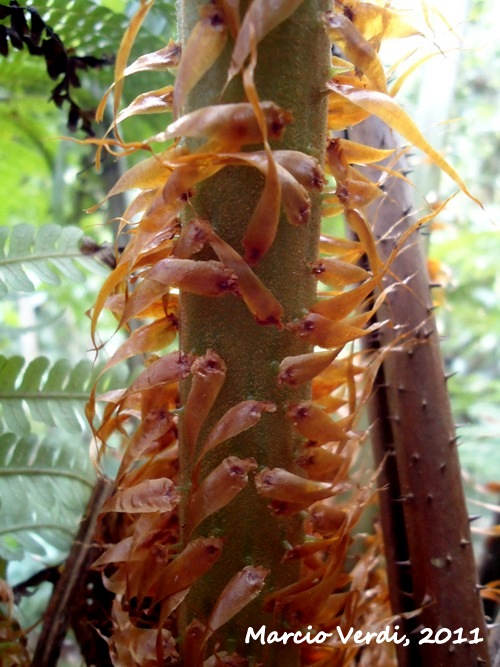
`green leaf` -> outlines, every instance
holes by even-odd
[[[133,11],[133,5],[122,0],[73,0],[70,4],[65,0],[53,0],[49,3],[40,4],[30,0],[27,4],[37,7],[43,18],[57,33],[67,47],[75,49],[79,55],[97,55],[115,53],[130,20],[129,11]],[[151,50],[151,42],[155,37],[161,39],[172,30],[175,23],[173,4],[165,0],[158,0],[155,4],[154,20],[147,24],[145,34],[141,35],[142,44],[138,48],[143,48],[143,52]]]
[[[32,292],[35,288],[31,278],[33,274],[45,283],[56,285],[61,283],[61,274],[67,279],[76,282],[85,281],[85,275],[81,270],[80,266],[95,266],[93,260],[82,255],[80,248],[82,230],[72,226],[63,227],[53,224],[46,224],[37,229],[31,225],[23,223],[15,226],[10,230],[6,227],[0,227],[0,293],[6,293],[9,289],[24,292]]]
[[[10,430],[21,435],[27,435],[31,429],[28,413],[34,421],[45,423],[50,426],[58,426],[70,433],[80,433],[85,423],[84,406],[88,398],[92,371],[91,361],[83,360],[73,367],[67,360],[60,360],[51,366],[49,360],[44,357],[35,358],[24,370],[25,362],[22,356],[6,357],[0,355],[0,401],[3,419]]]
[[[56,446],[46,440],[42,442],[34,435],[23,437],[8,432],[0,434],[0,557],[10,560],[22,558],[26,552],[43,557],[46,553],[45,543],[64,551],[68,550],[94,484],[95,473],[85,448],[76,446],[73,439]]]

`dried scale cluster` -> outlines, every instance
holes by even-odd
[[[368,539],[355,565],[345,566],[354,528],[376,485],[350,472],[364,436],[357,422],[385,350],[365,361],[347,345],[382,325],[369,322],[385,295],[380,284],[396,252],[382,264],[364,210],[384,192],[353,166],[384,161],[393,154],[333,137],[333,132],[376,114],[421,148],[465,189],[457,175],[427,143],[395,101],[389,91],[377,52],[383,37],[403,37],[416,32],[384,3],[336,2],[329,9],[308,0],[253,0],[243,13],[234,0],[218,0],[186,10],[180,31],[186,33],[182,49],[173,43],[126,66],[133,40],[152,3],[143,0],[118,53],[114,91],[114,139],[94,140],[100,148],[121,154],[144,149],[153,154],[123,175],[108,196],[132,189],[140,191],[124,213],[122,223],[131,239],[97,298],[92,317],[93,332],[103,308],[111,309],[122,328],[140,322],[106,365],[106,370],[134,355],[145,354],[146,368],[128,388],[99,397],[107,405],[95,435],[104,443],[117,431],[126,443],[114,490],[103,511],[120,516],[120,537],[97,561],[114,596],[112,634],[107,640],[115,665],[231,665],[262,664],[334,666],[351,664],[360,648],[337,639],[310,647],[244,646],[246,626],[266,624],[270,630],[356,628],[384,629],[389,613],[377,535]],[[275,99],[265,90],[272,82],[273,40],[290,38],[299,25],[319,36],[316,55],[320,84],[304,99],[297,88],[282,105],[278,69]],[[136,72],[177,68],[176,85],[146,93],[118,112],[124,77]],[[119,137],[118,124],[132,115],[167,111],[175,117],[163,132],[145,142],[126,143]],[[319,234],[320,208],[327,217],[343,212],[356,241]],[[361,664],[391,664],[391,647],[386,643],[363,649]],[[316,143],[304,140],[309,121],[303,107],[316,103]],[[311,42],[301,46],[303,52],[290,52],[291,70],[311,53]],[[155,353],[173,343],[181,321],[181,349],[158,357]],[[346,60],[330,57],[327,36],[341,48]],[[234,205],[241,198],[241,210],[226,211],[225,197]],[[95,395],[88,405],[89,419],[95,421]],[[316,278],[326,286],[314,296]],[[168,147],[155,153],[153,146],[167,142]],[[357,266],[361,257],[367,257],[367,269]],[[380,166],[381,182],[389,168]]]

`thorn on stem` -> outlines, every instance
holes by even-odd
[[[398,498],[391,499],[394,501],[392,502],[400,502],[402,503],[407,502],[414,499],[414,494],[410,491],[408,494],[402,495]]]

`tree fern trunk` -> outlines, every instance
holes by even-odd
[[[453,664],[458,667],[489,664],[484,616],[476,585],[477,579],[468,518],[462,486],[455,434],[429,289],[429,280],[418,233],[410,236],[393,264],[391,282],[400,283],[387,297],[385,304],[376,315],[377,319],[390,319],[395,328],[384,328],[379,338],[380,345],[388,345],[400,336],[399,350],[389,354],[383,366],[383,375],[374,399],[370,421],[378,426],[373,432],[376,458],[380,464],[385,459],[382,483],[388,486],[381,500],[393,613],[422,608],[422,614],[411,621],[407,630],[415,629],[409,649],[400,655],[400,664],[413,666]],[[390,177],[385,184],[386,195],[380,203],[372,205],[370,215],[382,260],[387,259],[398,237],[413,225],[411,194],[405,182]],[[396,144],[391,132],[380,120],[372,118],[349,130],[349,139],[382,148],[393,148]],[[417,631],[423,627],[431,628],[433,638],[440,627],[462,632],[441,643],[418,643],[424,636]],[[468,640],[481,639],[480,643],[452,644],[460,636]],[[470,633],[477,629],[478,637]]]
[[[309,386],[292,389],[279,387],[276,380],[278,364],[285,356],[305,353],[311,348],[288,330],[257,323],[241,300],[231,297],[216,299],[188,294],[181,294],[181,350],[201,355],[212,348],[228,366],[226,380],[209,419],[208,429],[230,408],[240,401],[250,399],[273,401],[277,407],[276,413],[264,415],[261,423],[219,448],[204,467],[204,475],[227,456],[254,457],[259,466],[293,468],[298,435],[285,415],[288,401],[309,398]],[[297,544],[302,534],[301,519],[297,516],[282,518],[273,515],[251,482],[237,498],[203,525],[203,534],[221,534],[225,540],[223,555],[213,568],[191,588],[184,609],[185,623],[193,618],[206,619],[217,596],[232,576],[246,565],[260,565],[270,570],[263,593],[220,630],[221,650],[235,650],[267,665],[296,666],[299,661],[298,646],[277,644],[265,646],[256,641],[244,645],[246,627],[260,628],[264,623],[268,631],[279,628],[281,620],[262,611],[262,598],[265,593],[293,582],[298,578],[298,564],[281,564],[286,542]],[[326,105],[323,87],[328,75],[329,45],[319,13],[327,8],[320,0],[306,0],[300,8],[258,45],[258,64],[255,75],[256,87],[261,100],[271,100],[293,114],[293,124],[287,128],[278,148],[299,150],[321,159],[325,145]],[[307,265],[315,259],[319,234],[319,196],[312,196],[311,218],[307,226],[293,227],[281,219],[276,240],[267,254],[253,269],[285,309],[284,322],[299,318],[314,299],[315,282]],[[246,167],[231,167],[223,170],[200,185],[193,203],[198,215],[209,220],[216,232],[242,255],[242,236],[259,199],[265,179],[256,171]],[[222,56],[190,94],[185,112],[218,102],[227,74],[231,49],[227,47]],[[181,37],[186,40],[199,16],[199,2],[184,0],[180,17]],[[182,423],[180,442],[182,476],[189,487],[192,473],[187,454],[183,449]],[[240,83],[236,81],[222,98],[223,103],[245,101]],[[190,386],[187,382],[183,389],[184,398]]]

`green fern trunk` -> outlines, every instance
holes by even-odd
[[[309,398],[310,389],[306,384],[295,390],[279,387],[277,381],[278,366],[284,357],[308,352],[311,348],[291,332],[257,323],[243,303],[232,297],[218,300],[184,293],[181,298],[181,350],[201,355],[211,348],[218,353],[227,366],[227,377],[209,421],[208,428],[237,402],[248,399],[272,401],[278,407],[275,413],[263,416],[261,423],[232,440],[212,457],[204,470],[205,474],[227,456],[254,457],[259,467],[279,467],[293,470],[299,435],[285,414],[289,402]],[[204,534],[221,534],[225,540],[223,557],[191,590],[184,609],[186,623],[194,617],[206,618],[217,596],[231,577],[246,565],[260,565],[270,570],[263,593],[222,628],[219,638],[223,650],[235,649],[241,654],[270,665],[299,665],[299,646],[274,644],[264,647],[258,642],[244,643],[247,627],[252,626],[256,630],[265,624],[268,631],[281,628],[280,618],[262,611],[262,599],[266,593],[298,580],[298,563],[281,564],[286,545],[301,542],[302,529],[300,516],[284,518],[274,515],[251,483],[236,499],[203,526]],[[325,144],[326,106],[323,87],[328,75],[329,46],[320,15],[326,8],[326,3],[308,0],[288,19],[259,44],[256,86],[261,100],[271,100],[293,114],[293,122],[276,148],[302,151],[321,160]],[[282,218],[276,240],[267,254],[255,267],[255,272],[283,306],[286,322],[300,317],[314,299],[316,284],[307,265],[316,258],[319,233],[319,199],[313,198],[310,222],[303,227],[292,227]],[[201,185],[194,202],[198,214],[208,219],[218,234],[240,253],[242,236],[262,191],[264,179],[256,170],[238,167],[225,169]],[[219,102],[229,65],[230,47],[190,95],[187,111]],[[182,36],[185,41],[198,17],[199,3],[188,0],[183,4],[181,15]],[[222,102],[238,102],[244,100],[240,82],[236,80],[224,96]],[[184,479],[188,485],[192,474],[183,446],[181,427],[181,463]]]

